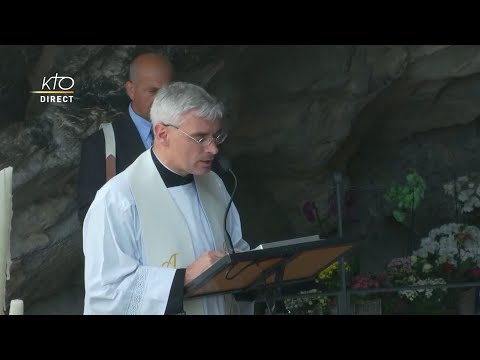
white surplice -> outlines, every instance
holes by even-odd
[[[99,190],[86,216],[83,230],[85,262],[85,314],[163,314],[166,308],[176,270],[168,267],[149,266],[145,249],[144,236],[134,195],[125,171],[115,177]],[[168,192],[183,216],[189,232],[195,258],[199,257],[204,252],[210,250],[220,250],[213,240],[212,227],[200,200],[195,181],[184,185],[169,187]],[[249,246],[242,238],[240,217],[233,203],[227,219],[227,227],[236,249],[241,251],[248,250]],[[219,314],[238,313],[237,309],[225,308],[225,297],[221,295],[202,298],[203,314]],[[226,205],[230,198],[221,179],[212,172],[213,177],[220,187]],[[253,303],[247,311],[253,313]],[[144,158],[151,155],[147,149],[148,154],[143,154]],[[151,166],[155,167],[152,159]]]

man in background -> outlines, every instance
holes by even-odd
[[[125,85],[125,89],[131,101],[127,112],[113,120],[109,133],[104,129],[96,132],[85,139],[82,144],[78,183],[78,214],[82,225],[86,214],[98,190],[112,177],[126,169],[140,154],[153,145],[153,136],[150,118],[150,109],[156,94],[160,88],[172,81],[174,69],[169,59],[159,54],[149,52],[140,54],[134,57],[129,67],[129,78]],[[114,145],[114,155],[107,159],[106,148],[106,138],[107,144]],[[110,138],[105,134],[111,134]]]

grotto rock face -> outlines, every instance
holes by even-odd
[[[11,238],[13,265],[6,292],[9,298],[23,298],[27,304],[48,297],[73,283],[81,284],[83,261],[81,228],[76,213],[76,187],[81,141],[116,113],[124,111],[129,101],[123,89],[129,60],[136,52],[153,49],[167,54],[176,65],[178,79],[201,84],[225,102],[228,111],[225,125],[230,135],[222,150],[231,157],[239,181],[236,203],[242,218],[244,237],[251,245],[321,232],[325,237],[335,233],[335,220],[328,210],[333,191],[332,173],[343,172],[347,186],[375,185],[380,188],[402,178],[408,169],[414,167],[427,179],[439,183],[452,175],[446,164],[449,154],[455,153],[459,173],[467,171],[475,163],[479,145],[476,139],[480,103],[477,99],[480,88],[480,46],[347,46],[170,45],[128,46],[45,46],[0,46],[0,169],[13,165],[14,209]],[[356,206],[361,215],[356,223],[346,222],[347,231],[372,235],[371,224],[379,224],[370,244],[376,251],[362,250],[361,257],[367,262],[379,265],[383,255],[403,251],[404,241],[396,224],[384,223],[385,209],[372,206],[372,197],[363,193],[356,197]],[[45,103],[31,90],[40,90],[43,78],[56,75],[73,77],[75,94],[72,103]],[[436,221],[447,221],[451,213],[441,191],[432,191],[431,202],[425,204],[424,214],[419,216],[418,233],[426,231],[431,223],[431,208],[445,209]],[[317,205],[322,226],[308,222],[301,209],[305,201],[314,201]],[[448,153],[440,145],[441,141],[448,144]]]

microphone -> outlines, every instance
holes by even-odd
[[[218,154],[217,157],[218,162],[223,171],[227,172],[231,171],[231,162],[226,156]]]
[[[230,199],[225,212],[224,219],[224,229],[227,236],[228,242],[227,247],[230,247],[229,252],[235,254],[233,243],[230,235],[227,229],[227,216],[230,208],[233,201],[233,197],[235,193],[237,186],[237,179],[231,168],[231,161],[226,157],[222,155],[217,154],[218,163],[224,172],[229,172],[233,176],[234,180],[234,188],[230,197]]]

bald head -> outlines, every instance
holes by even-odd
[[[173,67],[169,59],[158,54],[150,53],[146,53],[136,57],[132,62],[129,69],[129,79],[125,85],[126,91],[132,102],[133,111],[138,115],[148,120],[150,117],[150,108],[153,102],[154,97],[159,89],[172,81],[173,73]]]
[[[171,63],[169,59],[161,55],[153,53],[146,53],[137,56],[131,63],[129,69],[129,81],[135,82],[143,73],[160,72],[171,78],[173,74],[173,68]]]

